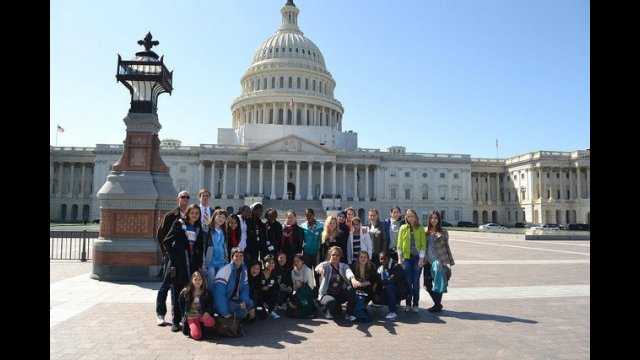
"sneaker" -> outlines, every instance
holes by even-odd
[[[345,319],[351,322],[355,321],[357,318],[355,316],[351,315],[347,315],[346,314]]]
[[[434,306],[428,309],[428,311],[432,313],[441,312],[442,310],[442,305],[434,305]]]
[[[275,311],[276,310],[269,312],[269,316],[274,319],[278,319],[280,318],[280,314],[279,316]]]
[[[410,306],[406,306],[402,309],[406,312],[409,312],[410,311],[412,307]]]
[[[397,317],[397,313],[393,312],[390,312],[386,317],[386,319],[391,320],[395,320]]]
[[[371,307],[380,307],[384,305],[374,303],[373,301],[370,301],[368,305]]]
[[[171,331],[174,332],[179,332],[180,330],[180,329],[179,325],[175,324],[174,323],[171,327]]]
[[[159,326],[163,326],[165,324],[165,320],[163,315],[157,315],[156,322],[157,325]]]
[[[333,317],[330,312],[329,310],[325,310],[324,315],[326,319],[333,319]]]
[[[419,311],[417,304],[416,306],[411,307],[411,311],[415,313],[418,313]]]
[[[279,305],[278,304],[277,309],[282,310],[287,310],[287,306],[285,302],[284,304]]]

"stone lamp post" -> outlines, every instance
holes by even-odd
[[[151,48],[160,42],[152,40],[152,36],[150,32],[138,44],[144,46],[145,50],[136,53],[134,60],[124,61],[119,54],[116,79],[130,91],[131,97],[130,109],[124,120],[126,127],[123,155],[114,165],[104,184],[97,194],[100,205],[100,228],[99,239],[95,242],[93,270],[91,277],[98,280],[117,281],[152,281],[156,279],[160,261],[155,236],[161,217],[167,211],[175,207],[176,190],[173,184],[168,168],[160,157],[158,132],[161,128],[157,114],[157,101],[159,94],[172,92],[172,71],[168,70],[163,61]]]

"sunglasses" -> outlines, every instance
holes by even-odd
[[[183,199],[190,199],[190,196],[188,195],[181,195],[180,198]]]

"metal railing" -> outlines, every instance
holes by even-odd
[[[98,238],[99,232],[95,231],[50,231],[50,260],[79,260],[83,262],[90,260],[92,260],[94,242]]]

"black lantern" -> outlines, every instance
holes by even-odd
[[[129,89],[131,96],[131,106],[129,112],[134,113],[156,113],[157,109],[157,99],[159,95],[166,92],[171,94],[172,89],[172,79],[173,71],[169,71],[163,62],[163,57],[159,57],[151,48],[158,45],[159,41],[152,41],[152,36],[149,31],[144,39],[138,41],[138,44],[145,47],[145,51],[137,52],[135,59],[128,61],[123,61],[118,54],[118,63],[116,79]]]

